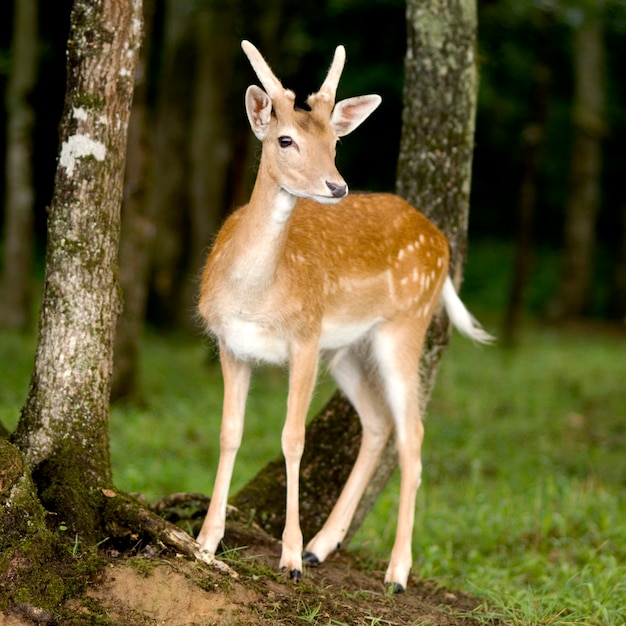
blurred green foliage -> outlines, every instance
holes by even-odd
[[[626,0],[478,0],[478,52],[480,79],[470,218],[470,239],[510,240],[515,234],[522,166],[522,140],[528,129],[533,76],[539,63],[551,70],[545,144],[540,157],[534,231],[537,242],[552,249],[560,247],[568,188],[572,126],[572,33],[595,11],[603,17],[606,57],[607,89],[606,134],[603,151],[602,205],[597,224],[601,253],[598,275],[604,291],[608,291],[606,267],[613,267],[622,235],[620,223],[626,202],[624,142],[626,138],[626,83],[623,79],[623,60],[626,56]],[[394,190],[401,123],[403,72],[405,45],[405,3],[401,0],[325,0],[306,2],[287,0],[277,3],[237,0],[185,0],[188,11],[210,11],[229,17],[225,22],[234,39],[248,38],[258,43],[286,86],[294,89],[301,100],[318,87],[338,42],[347,46],[348,62],[339,88],[339,98],[372,92],[382,94],[384,104],[361,129],[339,146],[338,166],[353,189]],[[57,151],[57,126],[63,104],[65,48],[71,0],[41,4],[40,35],[42,41],[39,85],[32,98],[37,112],[34,158],[35,164],[37,226],[41,245],[45,234],[45,208],[50,201]],[[237,77],[233,87],[231,123],[247,130],[242,93],[254,77],[241,54],[233,70]],[[151,40],[153,51],[149,71],[153,102],[159,69],[159,51],[163,48],[165,0],[156,0]],[[0,24],[0,100],[4,101],[11,46],[11,12],[7,9]],[[4,144],[4,110],[0,104],[0,144]],[[0,218],[4,191],[0,176]],[[3,169],[4,150],[0,152],[0,165]]]

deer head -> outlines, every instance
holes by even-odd
[[[290,89],[285,89],[254,45],[247,41],[242,41],[242,47],[265,90],[255,85],[248,87],[245,98],[246,111],[252,130],[257,138],[263,142],[263,161],[271,178],[283,189],[294,196],[310,198],[323,203],[337,202],[349,193],[347,185],[335,166],[336,145],[339,138],[345,136],[361,124],[380,105],[381,99],[379,95],[368,95],[351,98],[335,103],[337,87],[345,61],[345,48],[338,45],[327,76],[318,92],[307,98],[308,111],[295,107],[295,95]]]

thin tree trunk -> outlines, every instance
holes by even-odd
[[[476,0],[408,0],[408,44],[405,68],[404,112],[398,176],[398,192],[438,224],[450,241],[453,278],[459,285],[465,254],[477,87],[475,59],[476,31]],[[318,530],[337,498],[356,457],[360,442],[360,425],[353,408],[337,393],[307,428],[305,452],[301,464],[301,525],[306,539]],[[261,471],[232,501],[250,515],[276,537],[284,525],[284,461],[279,458]],[[449,338],[449,323],[442,314],[433,319],[424,351],[421,403],[424,412],[432,390],[440,360]],[[365,494],[346,538],[346,545],[376,500],[397,465],[394,441],[390,441],[373,480]]]
[[[31,295],[31,273],[32,269],[34,192],[32,177],[32,133],[35,117],[30,97],[36,83],[38,51],[37,12],[37,0],[21,0],[14,5],[14,29],[11,67],[6,99],[7,113],[5,232],[4,269],[0,302],[0,324],[10,328],[25,329],[30,321]]]
[[[547,58],[551,38],[547,28],[546,15],[542,14],[537,21],[534,46],[535,58],[530,106],[529,119],[522,136],[522,177],[519,194],[517,233],[514,268],[507,306],[505,313],[503,327],[503,339],[506,344],[513,345],[516,341],[524,305],[526,291],[532,267],[533,257],[533,234],[537,181],[541,153],[545,137],[545,128],[547,119],[551,74]]]
[[[66,101],[61,126],[61,149],[49,214],[45,285],[35,365],[25,406],[13,440],[23,455],[25,464],[37,484],[42,501],[49,510],[56,512],[73,533],[88,541],[97,538],[103,527],[101,511],[105,497],[101,490],[112,485],[108,440],[108,413],[114,330],[120,306],[117,259],[127,129],[133,90],[133,80],[140,41],[142,18],[140,0],[93,2],[89,0],[76,0],[72,12],[68,52]]]
[[[574,108],[574,139],[573,143],[569,193],[565,226],[563,261],[560,281],[557,293],[549,311],[551,316],[557,318],[580,316],[588,311],[592,283],[596,237],[595,227],[601,199],[602,140],[605,133],[605,96],[603,30],[600,19],[596,17],[584,23],[575,33],[573,50],[575,83]]]
[[[193,97],[193,82],[196,58],[194,49],[193,24],[195,3],[166,0],[165,5],[164,32],[156,100],[153,166],[149,202],[153,204],[150,210],[156,221],[155,248],[159,252],[154,257],[152,269],[151,293],[158,322],[177,323],[183,315],[189,317],[189,312],[179,301],[186,268],[186,245],[190,232],[189,214],[190,199],[189,182],[190,154],[189,147]]]
[[[115,341],[113,376],[111,388],[111,400],[139,395],[138,383],[141,341],[143,336],[153,244],[156,229],[155,218],[151,211],[154,205],[148,201],[149,175],[152,151],[151,120],[147,94],[148,89],[147,78],[151,26],[154,13],[154,0],[145,0],[144,5],[144,44],[135,74],[134,100],[130,116],[119,255],[120,281],[123,297],[123,309],[117,322]]]
[[[609,312],[611,316],[619,319],[626,324],[626,201],[621,205],[620,220],[620,234],[618,246],[617,259],[614,267],[612,281],[612,286],[610,299]]]
[[[227,3],[218,5],[202,5],[196,13],[192,30],[196,46],[196,70],[193,88],[194,92],[193,109],[190,130],[190,192],[189,215],[190,227],[184,273],[182,277],[181,292],[178,305],[182,314],[179,318],[179,324],[197,332],[198,328],[195,317],[189,313],[194,310],[199,289],[198,270],[204,262],[206,254],[223,216],[226,202],[228,179],[228,170],[232,156],[232,112],[230,108],[235,54],[239,54],[240,47],[232,34],[236,20],[235,7]]]

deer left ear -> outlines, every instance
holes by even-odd
[[[250,125],[256,137],[262,141],[265,137],[269,128],[271,118],[272,102],[269,96],[261,89],[255,85],[251,85],[246,91],[245,100],[245,105]]]
[[[334,108],[332,113],[330,122],[338,137],[347,135],[360,125],[380,104],[383,99],[377,95],[364,95],[343,100],[337,103]]]

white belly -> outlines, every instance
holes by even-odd
[[[242,360],[266,362],[277,364],[282,364],[287,362],[289,358],[289,344],[288,340],[259,323],[239,316],[231,316],[222,321],[218,335],[220,339],[236,357]],[[319,341],[319,350],[336,350],[353,344],[363,339],[372,328],[382,320],[375,318],[356,322],[346,322],[334,320],[324,320],[322,324],[322,331]]]
[[[322,324],[322,333],[320,339],[320,350],[333,350],[342,348],[355,343],[362,339],[373,327],[381,321],[380,319],[373,319],[357,322],[339,322],[331,320],[324,320]]]
[[[287,362],[289,354],[288,342],[284,339],[271,332],[266,328],[256,322],[236,317],[231,317],[224,321],[219,334],[220,339],[239,359],[249,361],[261,361],[279,364]]]

